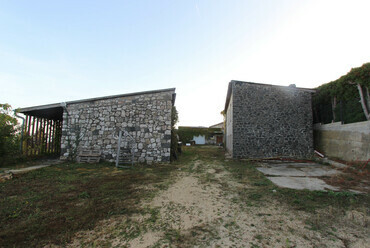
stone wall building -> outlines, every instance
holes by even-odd
[[[95,98],[27,108],[21,109],[20,112],[33,119],[26,130],[34,130],[31,126],[35,126],[35,121],[53,118],[60,123],[60,134],[59,141],[54,138],[54,143],[59,142],[60,149],[56,149],[62,159],[76,158],[81,150],[89,150],[100,151],[102,160],[115,161],[117,153],[118,143],[118,135],[119,131],[133,138],[133,148],[135,152],[134,161],[150,163],[155,162],[170,162],[171,134],[171,113],[175,100],[175,88],[161,90],[151,91]],[[52,136],[53,132],[48,133],[48,127],[42,127],[46,136]],[[123,148],[128,145],[128,141],[123,138],[121,147]],[[47,138],[45,147],[49,146]]]
[[[313,125],[311,99],[314,90],[301,88],[296,88],[294,84],[288,87],[237,81],[230,81],[225,106],[226,121],[225,142],[227,151],[236,159],[241,158],[260,158],[289,157],[306,158],[313,156]]]

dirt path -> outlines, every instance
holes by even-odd
[[[171,181],[164,184],[165,188],[156,193],[153,198],[144,200],[142,204],[144,211],[134,216],[118,216],[103,222],[92,231],[78,233],[72,243],[71,247],[94,243],[95,245],[119,247],[364,247],[370,243],[368,223],[369,218],[365,213],[353,210],[345,214],[345,218],[331,226],[331,235],[307,224],[309,220],[320,222],[325,215],[319,212],[314,215],[303,211],[294,210],[289,206],[273,201],[266,203],[255,201],[246,202],[240,199],[241,192],[253,189],[253,185],[246,183],[239,183],[231,173],[225,169],[223,162],[211,156],[206,158],[198,156],[184,164],[174,174]],[[148,185],[148,191],[153,186]]]

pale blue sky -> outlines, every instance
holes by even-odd
[[[8,103],[15,107],[25,107],[116,94],[176,87],[177,97],[176,105],[179,111],[180,125],[200,125],[207,126],[223,121],[220,112],[224,106],[228,82],[232,79],[282,85],[294,83],[299,87],[314,87],[335,79],[357,66],[370,61],[370,14],[370,1],[324,1],[283,1],[275,0],[204,1],[198,0],[170,1],[108,1],[0,1],[0,103]]]

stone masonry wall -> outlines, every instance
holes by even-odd
[[[306,158],[313,156],[313,128],[312,119],[311,92],[291,87],[276,86],[238,82],[234,82],[232,93],[233,99],[233,158],[256,158],[279,157],[289,157]]]
[[[171,122],[172,98],[174,90],[170,91],[166,91],[125,96],[113,98],[108,98],[67,104],[67,112],[64,110],[63,119],[63,125],[61,146],[62,152],[62,159],[70,158],[72,154],[78,152],[83,148],[92,149],[97,149],[102,151],[102,160],[115,161],[118,143],[118,130],[126,130],[136,140],[135,151],[135,161],[148,163],[157,162],[170,162],[171,130]],[[122,148],[128,145],[124,142]]]

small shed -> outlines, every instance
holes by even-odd
[[[171,132],[171,115],[175,100],[175,88],[166,89],[109,96],[31,107],[21,108],[19,112],[25,114],[25,132],[24,151],[26,155],[34,156],[41,155],[56,155],[63,159],[78,160],[78,156],[83,150],[96,151],[103,160],[115,161],[118,148],[118,135],[120,131],[127,139],[123,140],[122,145],[123,152],[130,145],[135,154],[134,162],[170,162]]]
[[[226,115],[226,148],[233,158],[261,158],[284,157],[295,157],[306,158],[313,156],[313,127],[312,104],[312,95],[316,90],[302,88],[298,88],[294,85],[288,86],[280,86],[238,81],[233,80],[229,83],[224,112]]]

